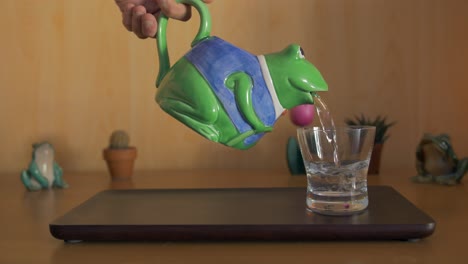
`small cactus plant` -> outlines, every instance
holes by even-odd
[[[109,139],[109,146],[103,150],[103,157],[106,161],[112,180],[125,179],[129,179],[133,174],[134,162],[137,157],[137,151],[136,147],[129,146],[130,137],[125,131],[121,130],[115,130],[111,135]]]
[[[111,134],[109,144],[109,148],[114,149],[125,149],[129,147],[129,140],[130,140],[129,136],[125,131],[121,130],[116,130]]]

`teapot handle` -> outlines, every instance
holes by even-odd
[[[159,60],[159,71],[156,83],[156,87],[158,87],[161,81],[170,69],[170,63],[167,45],[166,30],[168,21],[168,17],[161,12],[158,21],[158,31],[156,36],[158,52]],[[200,26],[197,34],[191,44],[191,47],[195,46],[198,43],[210,36],[211,26],[211,17],[207,7],[201,0],[176,0],[178,3],[191,5],[196,8],[199,13],[200,17]]]

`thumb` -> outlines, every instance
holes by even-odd
[[[185,21],[191,18],[191,10],[189,6],[182,4],[178,3],[174,0],[156,0],[157,3],[163,13],[167,16],[174,19]]]

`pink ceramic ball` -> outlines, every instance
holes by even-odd
[[[291,111],[289,111],[291,122],[297,126],[298,126],[302,127],[310,125],[313,121],[314,119],[315,109],[314,105],[310,104],[304,104],[295,107],[289,110]]]

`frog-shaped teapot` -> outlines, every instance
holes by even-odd
[[[156,101],[163,110],[207,139],[238,149],[247,149],[255,145],[264,134],[271,131],[274,124],[284,111],[299,105],[314,103],[314,93],[329,90],[326,83],[317,69],[305,59],[303,49],[293,43],[280,52],[255,56],[215,36],[210,36],[211,18],[208,9],[201,0],[178,0],[179,3],[187,4],[196,8],[200,15],[200,28],[192,44],[192,49],[171,67],[168,54],[166,35],[166,30],[168,19],[165,15],[161,14],[159,19],[158,32],[156,37],[159,57],[159,72],[156,83],[157,89]]]

